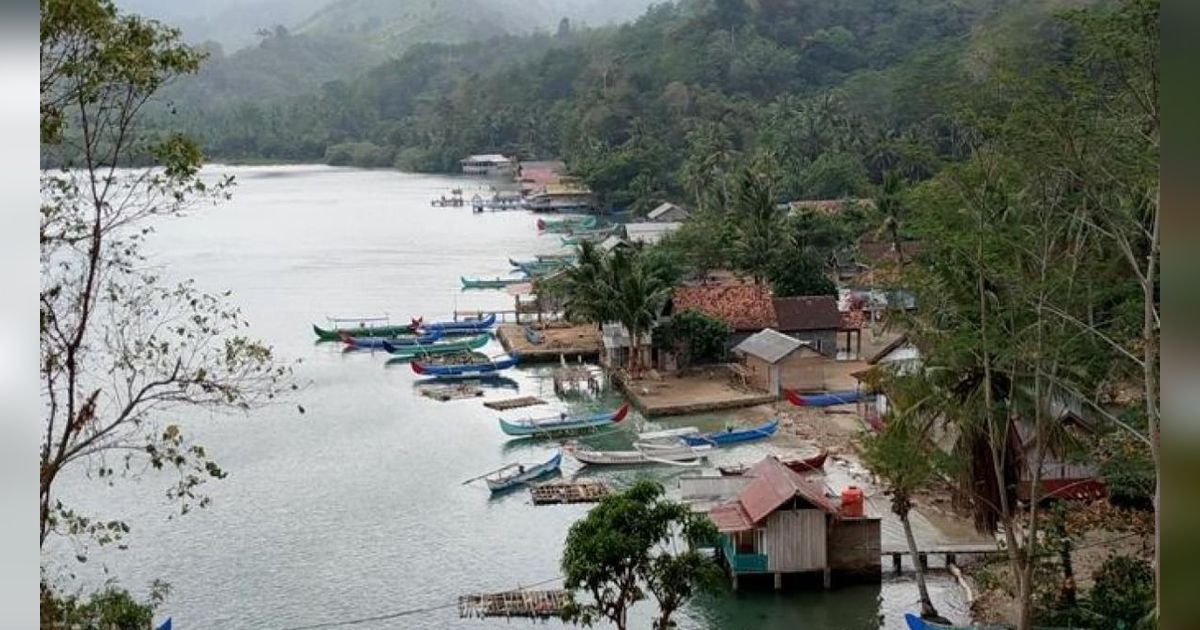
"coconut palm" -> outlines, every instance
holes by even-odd
[[[902,244],[900,234],[901,221],[903,217],[904,209],[900,198],[902,186],[900,175],[894,170],[888,170],[884,175],[879,197],[877,203],[877,208],[882,220],[879,229],[879,234],[886,234],[890,242],[897,261],[897,266],[903,267],[903,259]]]
[[[635,375],[639,369],[636,349],[640,335],[651,330],[660,310],[670,296],[671,288],[663,283],[660,278],[648,270],[638,254],[619,249],[607,258],[606,289],[609,314],[624,326],[630,337],[629,372]]]

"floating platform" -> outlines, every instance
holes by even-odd
[[[455,385],[437,386],[425,386],[419,388],[420,393],[425,397],[444,402],[452,400],[480,397],[484,395],[484,390],[480,387],[474,385],[462,384],[453,384]]]
[[[550,327],[538,330],[542,338],[542,342],[537,344],[531,343],[524,334],[523,326],[514,324],[499,324],[496,329],[496,336],[506,352],[518,355],[520,363],[530,363],[556,361],[561,357],[568,359],[581,359],[598,358],[601,346],[600,331],[593,325]]]
[[[545,483],[532,486],[530,490],[534,505],[547,505],[597,502],[609,494],[609,487],[603,482],[596,480],[576,480],[574,481],[558,481]]]
[[[460,618],[477,617],[519,617],[546,618],[560,616],[564,607],[568,601],[568,591],[560,589],[552,590],[519,590],[497,593],[483,593],[460,596],[458,605]]]
[[[488,408],[495,410],[508,410],[530,406],[547,404],[545,400],[532,396],[523,396],[501,400],[484,402],[483,405]]]

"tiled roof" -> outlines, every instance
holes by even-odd
[[[816,508],[830,514],[838,514],[838,507],[824,495],[823,486],[805,478],[783,465],[776,457],[769,455],[744,474],[755,478],[741,490],[735,499],[712,509],[707,514],[721,532],[744,531],[750,529],[793,498],[799,497]]]
[[[767,328],[747,338],[735,347],[734,351],[756,357],[772,364],[777,362],[802,346],[802,342],[769,328]]]
[[[798,331],[836,329],[841,328],[841,319],[838,312],[836,296],[799,296],[773,299],[773,307],[778,328],[783,331]]]
[[[734,330],[745,331],[755,331],[775,326],[775,313],[767,287],[753,284],[743,285],[700,285],[679,287],[675,289],[673,298],[674,312],[681,312],[688,309],[692,309],[721,320],[730,325]]]

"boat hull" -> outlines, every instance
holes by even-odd
[[[447,365],[425,364],[415,360],[410,363],[413,372],[417,374],[438,377],[457,377],[475,374],[486,374],[513,367],[517,364],[518,356],[512,355],[497,361],[475,364],[457,364]]]
[[[799,473],[818,471],[822,469],[827,458],[827,452],[824,451],[812,457],[801,459],[791,459],[782,461],[783,464],[792,470]],[[722,466],[718,468],[719,472],[725,476],[736,476],[744,474],[751,467],[744,465],[736,466]]]
[[[392,325],[325,329],[313,324],[312,327],[314,332],[321,341],[336,341],[340,339],[340,335],[344,334],[353,337],[390,337],[411,334],[411,330],[409,326]]]
[[[395,346],[404,346],[422,344],[429,344],[440,340],[443,335],[441,330],[434,330],[427,334],[416,336],[412,335],[392,337],[355,337],[343,334],[339,337],[346,345],[354,348],[375,349],[382,349],[385,340]]]
[[[685,443],[691,446],[709,445],[720,446],[768,438],[774,434],[778,427],[778,419],[750,429],[733,429],[705,434],[697,436],[686,436],[682,438]]]
[[[492,493],[503,492],[526,484],[534,480],[557,471],[560,467],[562,455],[559,451],[548,461],[528,468],[516,474],[497,479],[486,478],[485,482]]]
[[[627,403],[614,412],[601,413],[583,417],[571,417],[559,419],[547,419],[542,421],[510,422],[502,418],[498,420],[501,430],[507,435],[519,437],[557,437],[590,432],[603,427],[621,422],[629,412]]]
[[[683,462],[692,461],[706,457],[706,451],[710,450],[712,446],[702,446],[698,447],[674,447],[648,450],[608,451],[576,450],[572,452],[572,456],[582,463],[595,466],[618,466],[651,465],[666,462]]]
[[[413,318],[410,327],[430,332],[434,330],[440,330],[444,335],[470,333],[477,333],[489,330],[495,323],[496,317],[494,313],[488,313],[479,319],[456,321],[433,322],[425,323],[419,318]]]
[[[792,405],[810,407],[822,407],[854,403],[862,399],[864,394],[855,390],[850,390],[808,395],[802,395],[792,390],[785,390],[785,396]]]
[[[491,335],[484,333],[465,341],[440,342],[426,345],[411,345],[397,346],[385,341],[383,346],[386,351],[393,355],[409,357],[431,356],[475,350],[481,348],[488,343]]]

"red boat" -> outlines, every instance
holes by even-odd
[[[816,455],[806,458],[796,458],[781,460],[783,464],[792,470],[798,473],[802,473],[814,471],[821,471],[828,455],[827,451],[823,450]],[[728,466],[721,466],[718,469],[723,476],[738,476],[743,474],[750,469],[750,466],[743,464]]]

